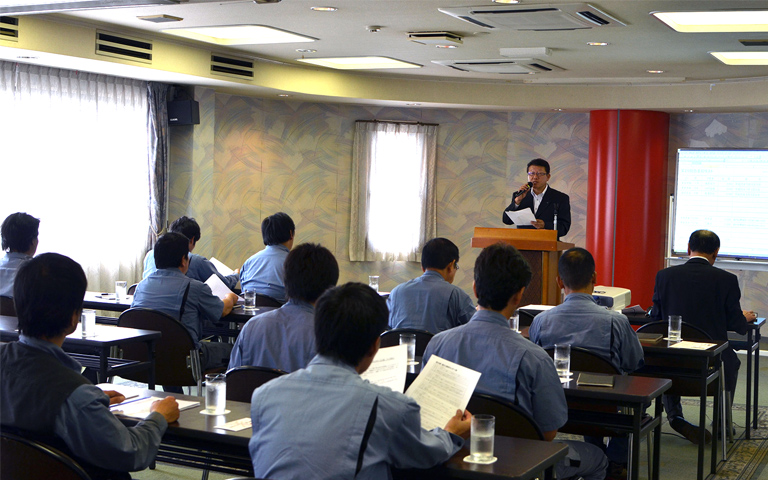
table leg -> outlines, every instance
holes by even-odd
[[[752,427],[757,430],[758,426],[758,394],[759,378],[760,340],[761,338],[760,327],[757,327],[755,334],[755,340],[756,346],[754,362],[754,380],[753,401],[752,405],[753,409],[752,416]]]
[[[103,383],[107,382],[108,374],[108,361],[109,347],[102,347],[100,354],[100,363],[98,375],[98,379],[99,383]]]
[[[155,370],[156,366],[155,359],[155,340],[151,340],[147,342],[148,354],[148,360],[150,364],[150,368],[148,374],[148,389],[153,390],[155,389]]]
[[[658,424],[655,428],[653,443],[653,461],[652,476],[653,480],[659,480],[660,472],[659,473],[660,465],[660,453],[661,431],[661,420],[663,412],[663,406],[660,395],[656,399],[655,414],[655,418],[660,420]],[[648,444],[648,448],[652,447]]]
[[[628,479],[634,480],[638,480],[639,476],[639,468],[640,448],[641,438],[640,431],[643,409],[642,405],[638,405],[633,408],[633,432],[630,436],[630,457],[628,464]]]
[[[723,374],[721,361],[718,358],[718,365],[719,375],[716,394],[713,399],[713,428],[720,428],[720,435],[712,435],[711,462],[711,472],[712,474],[716,473],[717,459],[717,448],[718,440],[721,436],[725,439],[725,430],[721,424],[720,413],[722,396],[724,391],[722,377]],[[701,422],[705,422],[703,418]],[[702,423],[702,429],[704,426]]]
[[[753,340],[753,330],[749,327],[747,330],[747,370],[746,383],[747,381],[746,390],[746,412],[745,433],[745,437],[748,441],[750,439],[751,415],[751,399],[752,377],[752,354],[754,345]]]

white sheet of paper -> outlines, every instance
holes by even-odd
[[[252,428],[252,418],[248,417],[243,418],[225,423],[226,424],[216,426],[215,428],[227,430],[232,431],[240,431],[248,428]]]
[[[432,355],[427,364],[405,393],[409,397],[413,398],[421,407],[421,421],[422,427],[428,430],[438,427],[444,427],[448,420],[454,416],[457,410],[465,409],[480,377],[481,373]]]
[[[115,414],[121,414],[130,417],[143,419],[150,414],[150,407],[155,401],[162,400],[162,398],[154,397],[149,397],[133,401],[129,400],[123,403],[111,407],[110,410]],[[196,401],[177,400],[180,410],[184,410],[195,407],[200,405],[200,402]]]
[[[708,343],[688,341],[680,341],[680,342],[670,345],[669,344],[669,348],[680,348],[685,349],[704,350],[708,349],[717,345],[713,343]]]
[[[213,274],[204,282],[211,288],[213,294],[223,300],[229,293],[233,293],[221,280],[217,275]]]
[[[554,306],[552,305],[537,305],[532,304],[528,305],[519,307],[519,309],[525,309],[536,310],[545,311],[554,308]]]
[[[532,211],[530,208],[525,208],[520,210],[514,211],[507,211],[505,212],[515,225],[531,226],[534,221],[536,220]]]
[[[390,347],[380,348],[368,369],[360,375],[362,378],[376,385],[388,387],[393,390],[402,393],[405,387],[406,374],[407,370],[407,345],[397,345]]]
[[[211,257],[209,260],[214,266],[221,275],[228,276],[234,274],[234,270],[229,267],[214,257]]]

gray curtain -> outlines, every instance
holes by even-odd
[[[150,226],[147,239],[147,250],[153,248],[155,241],[166,226],[168,210],[169,145],[167,104],[170,85],[154,82],[148,82],[147,86],[149,107],[148,114],[148,178],[150,189],[149,205],[150,213]]]

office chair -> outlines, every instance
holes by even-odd
[[[64,480],[91,480],[91,478],[81,466],[71,457],[56,449],[37,441],[19,436],[6,431],[0,431],[0,456],[3,460],[0,464],[0,477],[4,479],[25,480],[49,479]]]
[[[227,380],[226,399],[230,400],[250,403],[252,394],[255,389],[273,379],[288,373],[278,369],[266,367],[256,366],[240,366],[226,371]]]
[[[0,315],[17,316],[14,301],[12,297],[0,296]]]
[[[419,357],[423,356],[426,347],[430,340],[435,335],[425,330],[410,328],[397,328],[383,332],[380,337],[382,342],[380,344],[381,348],[399,345],[400,333],[411,333],[416,335],[416,341],[415,356]]]

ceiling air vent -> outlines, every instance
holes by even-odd
[[[502,74],[520,74],[543,73],[557,71],[563,71],[564,69],[538,59],[479,59],[477,60],[448,60],[432,61],[433,63],[442,65],[466,72]]]
[[[506,29],[528,31],[546,31],[588,29],[599,27],[608,27],[625,26],[625,24],[587,3],[569,3],[567,4],[547,4],[532,6],[518,5],[496,6],[480,6],[439,8],[439,11],[481,27],[492,29]]]
[[[18,18],[7,16],[0,16],[0,39],[14,41],[18,40],[19,33],[18,30]]]
[[[105,32],[97,32],[96,43],[96,54],[145,63],[152,63],[152,43],[148,41]]]
[[[241,58],[226,57],[221,55],[213,54],[211,56],[211,73],[214,74],[229,76],[243,79],[252,79],[254,76],[254,61],[249,59]]]

